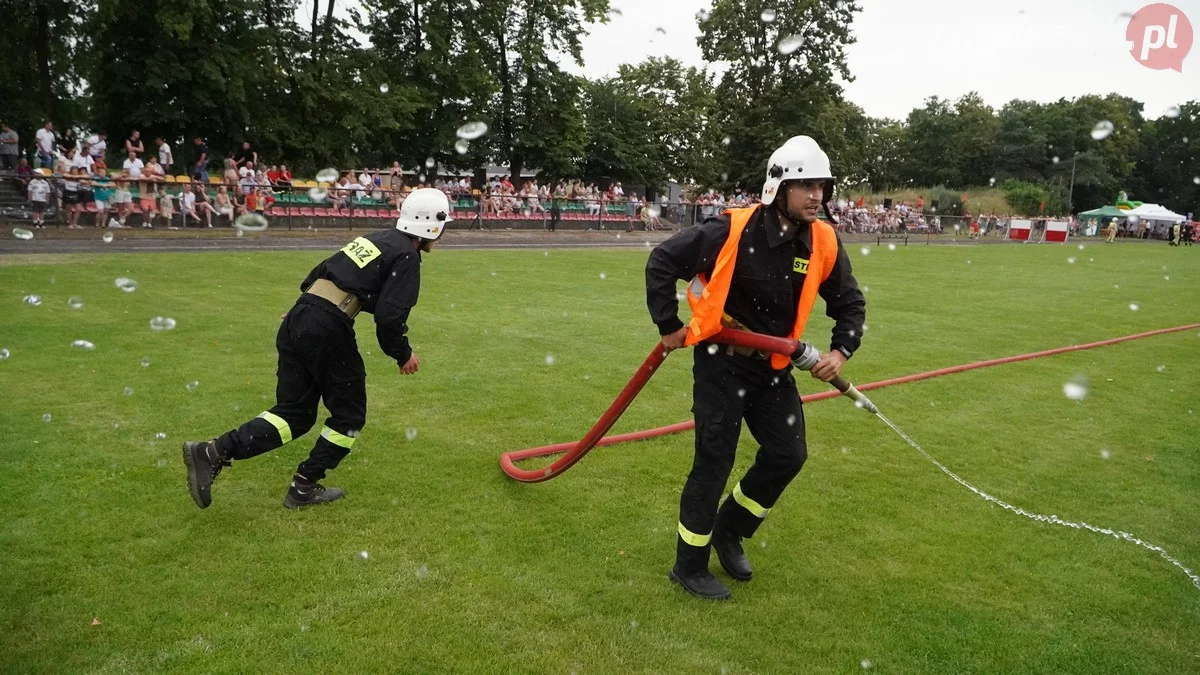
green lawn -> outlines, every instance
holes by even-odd
[[[438,252],[426,258],[422,296],[410,322],[422,372],[404,379],[376,346],[369,316],[358,322],[368,371],[369,421],[354,451],[326,483],[346,488],[349,497],[327,508],[292,513],[280,506],[292,468],[306,455],[316,432],[274,453],[232,466],[216,483],[212,508],[200,512],[186,493],[179,443],[218,434],[269,407],[274,385],[274,331],[318,253],[0,257],[2,295],[0,405],[0,670],[15,672],[319,672],[777,673],[862,672],[947,673],[981,672],[1188,673],[1200,672],[1200,592],[1175,568],[1150,551],[1107,537],[1029,521],[988,504],[945,476],[878,421],[841,399],[808,406],[809,463],[748,548],[757,572],[727,603],[698,602],[668,583],[680,488],[690,464],[692,434],[596,450],[570,471],[543,485],[521,485],[503,476],[496,459],[504,451],[578,438],[618,392],[657,339],[644,307],[643,250]],[[1025,509],[1132,532],[1200,569],[1199,330],[876,390],[872,400],[933,455],[980,488]],[[859,283],[869,287],[867,339],[845,373],[859,382],[1200,321],[1200,250],[1141,245],[1071,245],[851,249]],[[613,431],[643,429],[689,418],[690,355],[670,358]],[[1067,400],[1062,384],[1080,373],[1091,381],[1085,401]],[[812,321],[809,338],[827,348],[829,320]],[[178,320],[174,331],[151,332],[148,321],[159,314]],[[747,433],[734,477],[754,455]],[[120,275],[140,282],[133,294],[113,287]],[[44,296],[40,308],[21,302],[28,292]],[[95,342],[94,352],[70,347],[77,338]],[[802,391],[822,390],[805,376]]]

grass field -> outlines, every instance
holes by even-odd
[[[1188,673],[1200,672],[1200,590],[1156,554],[1108,537],[1027,521],[986,503],[946,477],[876,420],[841,399],[807,406],[810,461],[748,548],[757,572],[726,604],[696,601],[669,584],[679,490],[690,464],[692,434],[596,450],[569,472],[543,485],[518,485],[499,472],[499,452],[578,438],[610,402],[657,339],[644,307],[643,250],[440,252],[428,257],[410,334],[423,365],[418,376],[402,379],[375,343],[368,316],[358,322],[368,373],[369,421],[354,451],[326,483],[346,488],[349,497],[327,508],[292,513],[280,506],[290,474],[316,435],[226,470],[214,486],[214,505],[200,512],[186,493],[179,442],[216,435],[269,407],[274,384],[274,331],[318,253],[116,255],[0,259],[0,347],[12,352],[0,365],[0,551],[0,670],[12,672],[417,672],[678,673],[963,672]],[[1199,330],[876,390],[872,400],[931,453],[970,482],[1024,509],[1132,532],[1200,568]],[[856,383],[1199,321],[1200,252],[1161,245],[1071,245],[851,249],[857,277],[869,290],[867,340],[844,372]],[[691,357],[681,352],[669,359],[614,430],[620,433],[688,419]],[[1080,374],[1091,382],[1082,403],[1065,398],[1062,384]],[[812,323],[809,338],[826,348],[830,321]],[[734,473],[741,475],[754,453],[747,433]],[[175,317],[174,331],[150,332],[150,318]],[[120,275],[140,282],[133,294],[113,287]],[[94,352],[70,347],[76,338],[95,342]],[[21,302],[29,292],[44,297],[39,308]],[[803,376],[802,392],[821,389]]]

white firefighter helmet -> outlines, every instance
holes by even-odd
[[[400,215],[396,224],[396,229],[415,237],[427,240],[435,240],[441,237],[445,230],[445,225],[451,221],[449,200],[442,191],[432,188],[421,188],[412,191],[401,204]]]
[[[783,182],[793,180],[826,180],[822,202],[827,204],[832,197],[834,180],[829,158],[812,137],[804,136],[796,136],[789,139],[770,156],[766,177],[762,190],[761,201],[764,205],[772,204]]]

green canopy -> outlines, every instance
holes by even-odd
[[[1088,220],[1107,218],[1111,217],[1120,218],[1127,218],[1127,212],[1111,205],[1105,205],[1105,206],[1078,214],[1081,219]]]

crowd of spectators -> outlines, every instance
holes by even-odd
[[[712,189],[649,202],[617,181],[605,184],[574,179],[553,181],[532,178],[515,184],[509,175],[491,175],[477,188],[467,176],[427,176],[421,172],[413,185],[397,161],[385,169],[350,170],[323,176],[325,183],[306,183],[301,190],[286,165],[265,163],[249,141],[217,163],[202,138],[193,138],[192,163],[179,163],[170,145],[161,136],[154,139],[149,152],[138,130],[133,130],[119,148],[111,148],[103,131],[81,139],[70,128],[59,135],[48,121],[37,133],[30,154],[39,169],[49,169],[56,180],[46,181],[21,153],[18,133],[0,122],[0,170],[12,172],[29,199],[36,227],[50,204],[61,205],[69,228],[80,228],[83,212],[94,212],[96,226],[123,227],[132,211],[142,213],[141,227],[152,227],[160,221],[169,224],[177,213],[184,224],[213,226],[214,217],[231,221],[242,214],[267,212],[284,194],[301,195],[307,204],[336,209],[383,206],[398,210],[411,189],[430,187],[444,191],[458,210],[475,212],[481,216],[546,218],[556,223],[561,211],[624,216],[629,228],[657,229],[664,220],[686,224],[698,223],[727,209],[758,204],[760,196],[737,188],[730,194]],[[869,206],[860,201],[840,199],[830,205],[839,232],[867,234],[966,232],[967,237],[1006,232],[1007,219],[993,214],[942,216],[921,201]],[[220,167],[216,186],[210,184],[209,169],[215,162]],[[120,155],[120,167],[108,167],[106,158]]]

